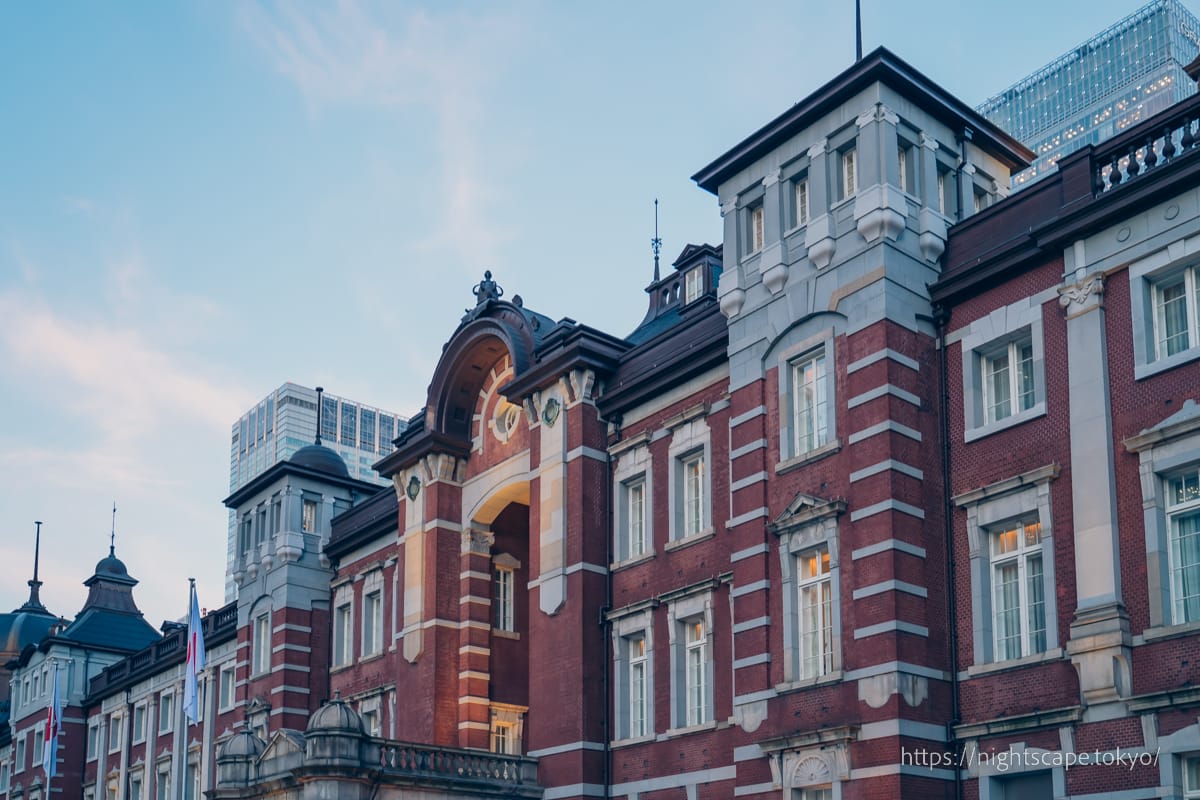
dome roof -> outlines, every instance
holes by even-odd
[[[99,576],[108,577],[128,578],[129,574],[126,566],[121,560],[117,558],[111,549],[110,554],[96,564],[95,575]]]
[[[254,759],[261,755],[266,749],[266,744],[257,736],[244,728],[237,733],[222,745],[218,754],[218,760],[233,759]]]
[[[18,654],[27,646],[41,642],[55,625],[63,622],[57,618],[47,613],[19,610],[13,613],[0,615],[0,652]]]
[[[360,735],[365,735],[362,718],[344,701],[336,697],[316,711],[310,718],[307,726],[306,733],[322,732],[342,732]]]
[[[333,450],[322,445],[313,444],[300,449],[290,457],[289,463],[329,474],[338,477],[349,478],[349,472],[343,459]]]

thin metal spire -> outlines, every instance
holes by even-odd
[[[322,417],[323,405],[322,401],[323,387],[317,386],[315,390],[317,395],[317,424],[315,441],[315,445],[320,446],[322,443],[321,439]]]
[[[41,521],[35,521],[35,554],[32,579],[27,582],[30,589],[30,595],[28,600],[21,609],[44,609],[39,597],[40,587],[43,585],[39,578],[40,540],[40,533]]]
[[[862,35],[861,12],[861,0],[855,0],[855,16],[856,38],[856,62],[862,60]]]
[[[659,266],[662,241],[659,236],[658,225],[658,208],[659,202],[656,197],[654,201],[655,213],[655,235],[652,241],[652,248],[654,256],[654,274],[653,278],[655,282],[660,281],[660,268]]]
[[[112,527],[110,533],[110,557],[115,557],[115,523],[117,511],[117,505],[114,499],[112,511]]]

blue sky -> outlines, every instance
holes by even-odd
[[[0,408],[0,497],[3,507],[1,610],[26,598],[35,519],[43,520],[42,597],[53,612],[72,617],[84,601],[82,582],[107,552],[111,503],[117,501],[117,552],[141,583],[134,593],[151,624],[186,613],[187,576],[195,576],[203,605],[222,603],[230,425],[247,406],[287,379],[408,415],[420,409],[435,363],[485,268],[530,307],[625,335],[643,315],[656,196],[666,264],[690,241],[720,242],[721,222],[715,200],[688,181],[695,171],[853,61],[853,2],[758,2],[750,14],[741,4],[664,2],[368,3],[159,3],[8,3],[0,5]],[[863,1],[865,50],[883,44],[973,106],[1133,10],[1134,2],[1007,2],[1000,20],[992,3]]]

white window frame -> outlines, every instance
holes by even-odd
[[[354,663],[355,658],[354,641],[354,601],[352,585],[347,582],[337,587],[334,592],[333,635],[333,666],[337,668],[344,667]]]
[[[1124,441],[1125,450],[1138,455],[1146,549],[1146,566],[1149,626],[1142,635],[1149,640],[1184,629],[1193,630],[1200,629],[1200,622],[1177,622],[1172,526],[1177,514],[1187,513],[1193,507],[1191,503],[1176,504],[1170,496],[1170,482],[1172,478],[1200,468],[1200,402],[1188,398],[1176,411],[1155,425]]]
[[[954,496],[953,503],[966,511],[966,530],[970,565],[972,629],[974,665],[968,667],[968,674],[973,675],[1022,661],[1050,660],[1063,656],[1057,628],[1056,573],[1051,485],[1060,472],[1058,464],[1051,464]],[[1001,658],[998,652],[995,616],[993,537],[998,531],[1017,522],[1026,523],[1036,521],[1040,526],[1040,550],[1042,557],[1041,591],[1044,603],[1045,651],[1027,653],[1023,638],[1022,655],[1018,658]],[[1027,624],[1023,618],[1021,629],[1024,638]],[[1022,605],[1022,613],[1027,615],[1027,607]]]
[[[795,227],[806,227],[811,218],[811,192],[807,172],[795,179],[792,184]]]
[[[962,354],[964,441],[970,442],[1045,415],[1047,409],[1043,329],[1044,304],[1052,300],[1057,301],[1057,290],[1026,298],[996,310],[951,333],[947,342],[959,341]],[[986,386],[988,377],[986,370],[987,360],[1002,351],[1011,353],[1012,343],[1028,342],[1032,350],[1033,403],[1026,408],[1016,410],[1010,404],[1010,414],[998,419],[989,413],[989,391]],[[1015,371],[1010,360],[1009,381],[1011,402],[1017,389]]]
[[[99,722],[94,720],[89,722],[87,732],[86,755],[86,761],[96,760],[99,755]]]
[[[1183,800],[1200,800],[1200,755],[1192,754],[1180,757],[1180,774]],[[1191,763],[1195,768],[1195,777],[1188,768]]]
[[[301,503],[301,531],[307,533],[316,533],[319,522],[319,503],[316,499],[310,498],[302,498]]]
[[[148,713],[148,703],[144,702],[140,702],[133,707],[131,722],[132,742],[135,744],[145,741],[147,732],[146,725],[146,720]]]
[[[616,517],[616,536],[613,567],[629,562],[638,561],[654,555],[652,499],[653,478],[650,453],[647,441],[643,439],[620,449],[614,448],[610,453],[613,463],[613,495],[617,500]],[[641,537],[641,547],[637,547],[636,534],[637,525],[633,519],[632,491],[639,486],[642,494]]]
[[[110,754],[119,752],[122,748],[123,718],[120,714],[109,714],[107,752]]]
[[[1139,380],[1200,358],[1200,261],[1197,257],[1197,236],[1173,242],[1131,263],[1128,268],[1134,348],[1134,378]],[[1181,276],[1183,280],[1188,347],[1172,354],[1164,353],[1162,345],[1164,332],[1159,299],[1164,284],[1176,282]]]
[[[625,638],[628,652],[628,694],[627,698],[628,726],[625,738],[639,738],[645,736],[649,729],[647,712],[648,686],[652,676],[649,671],[649,653],[647,649],[647,637],[644,633]]]
[[[44,750],[46,745],[45,730],[45,726],[43,722],[35,727],[32,734],[33,738],[32,750],[33,762],[36,766],[42,764],[45,754]]]
[[[776,466],[776,470],[785,469],[835,450],[839,445],[837,438],[834,329],[827,329],[784,344],[774,358],[778,377],[778,438],[780,463]],[[824,373],[823,384],[824,400],[815,410],[814,421],[815,447],[799,449],[808,442],[801,434],[799,411],[801,403],[797,370],[817,358],[824,358]]]
[[[254,615],[252,619],[252,650],[251,657],[252,675],[256,677],[269,674],[271,667],[271,641],[272,637],[271,614],[268,610]]]
[[[1029,411],[1037,401],[1036,382],[1033,377],[1034,353],[1032,335],[1023,335],[988,351],[980,351],[979,356],[982,362],[980,367],[985,425],[993,425],[1011,417]],[[1001,400],[997,391],[995,376],[998,371],[996,366],[1001,358],[1005,359],[1007,375],[1004,380],[1005,398]],[[1002,403],[1007,403],[1007,410],[1000,414],[999,408]],[[1022,357],[1027,347],[1029,356],[1028,360]],[[1025,390],[1025,381],[1032,385]]]
[[[1200,585],[1190,595],[1185,595],[1181,573],[1186,569],[1191,570],[1193,575],[1200,572],[1200,560],[1186,565],[1180,562],[1179,532],[1180,522],[1185,519],[1200,519],[1200,466],[1195,465],[1166,477],[1165,497],[1166,503],[1164,510],[1169,543],[1168,556],[1172,615],[1171,624],[1180,625],[1200,623]],[[1186,608],[1189,598],[1197,609],[1189,618]],[[1176,482],[1181,484],[1183,499],[1176,499]],[[1200,529],[1188,535],[1200,538]]]
[[[992,591],[991,600],[991,611],[993,623],[993,651],[995,662],[1010,661],[1038,655],[1046,651],[1049,644],[1045,639],[1039,647],[1033,637],[1035,621],[1033,617],[1034,592],[1041,591],[1041,634],[1044,640],[1046,629],[1046,605],[1044,577],[1040,574],[1035,577],[1030,574],[1031,562],[1036,560],[1043,572],[1047,556],[1041,536],[1041,522],[1035,516],[1015,519],[990,527],[987,531],[990,555],[989,564]],[[999,571],[1011,565],[1016,567],[1017,600],[1016,606],[1018,633],[1017,652],[1011,653],[1005,650],[999,619],[1001,604]],[[999,552],[1000,542],[1011,535],[1015,542],[1015,550]],[[1028,544],[1030,534],[1038,536],[1036,544]]]
[[[15,765],[13,770],[14,774],[19,773],[24,771],[27,758],[27,745],[26,732],[23,731],[13,736],[14,742],[14,755]]]
[[[383,575],[381,570],[376,569],[367,574],[363,581],[362,598],[361,658],[369,658],[383,653],[384,625],[383,607],[384,597]],[[369,613],[372,597],[374,604],[374,617]]]
[[[613,646],[614,742],[652,739],[655,733],[654,714],[654,670],[655,658],[651,603],[629,606],[609,614]],[[640,665],[643,677],[641,704],[642,710],[642,727],[636,727],[633,705],[636,699],[633,684],[635,659]],[[637,640],[644,644],[644,657],[634,650]]]
[[[842,200],[854,197],[858,189],[858,174],[857,151],[856,146],[851,145],[838,151],[839,171]]]
[[[672,684],[671,722],[673,729],[686,729],[711,724],[715,720],[714,697],[713,616],[713,603],[711,591],[707,591],[674,600],[668,607]],[[698,639],[695,634],[697,625],[701,634]]]
[[[792,457],[800,457],[820,449],[829,443],[829,419],[831,415],[830,400],[830,362],[823,347],[789,362],[791,390]],[[809,382],[807,370],[811,366],[814,371],[812,382],[814,387],[815,401],[810,408],[804,401],[807,396],[804,390]]]
[[[160,734],[173,732],[174,728],[176,711],[175,704],[175,696],[173,692],[169,691],[160,692],[158,699],[157,714],[157,732]]]
[[[833,636],[833,609],[834,603],[830,548],[824,544],[796,555],[798,639],[800,666],[798,676],[800,680],[815,680],[833,672],[833,655],[835,648]],[[815,591],[818,616],[815,627],[808,610]],[[807,568],[815,565],[817,571],[809,573]]]
[[[520,562],[508,553],[500,553],[492,558],[492,630],[511,637],[517,635],[516,622],[516,609],[517,571],[520,567]]]
[[[236,667],[233,663],[223,664],[219,667],[218,701],[220,713],[235,708],[237,701]]]
[[[144,787],[144,778],[142,772],[139,770],[129,776],[129,800],[145,800],[143,793]]]
[[[685,304],[693,302],[703,296],[704,292],[704,278],[703,271],[706,267],[705,264],[691,269],[686,272],[684,280],[684,300]]]
[[[747,218],[748,222],[748,243],[749,247],[748,254],[753,254],[761,252],[765,245],[765,204],[760,200],[748,208]]]
[[[171,778],[169,765],[161,765],[157,768],[155,786],[156,789],[155,800],[172,800],[171,795]]]
[[[523,751],[523,722],[529,708],[501,703],[492,703],[490,710],[489,735],[489,751],[498,754],[520,756]]]
[[[693,412],[698,415],[683,422],[673,431],[671,444],[668,450],[672,474],[672,488],[670,500],[670,546],[695,541],[713,534],[712,510],[711,471],[712,460],[710,430],[703,416],[703,407],[699,407]],[[699,473],[692,472],[691,468],[699,462]]]

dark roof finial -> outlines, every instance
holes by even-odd
[[[503,296],[504,291],[492,278],[492,274],[490,270],[485,270],[484,279],[472,289],[477,301],[477,306],[481,305],[489,300],[498,300]]]
[[[112,511],[112,527],[110,533],[110,550],[109,557],[115,557],[115,522],[117,511],[117,505],[114,499]]]
[[[25,603],[21,610],[46,610],[40,601],[40,588],[43,584],[39,579],[40,533],[41,521],[35,521],[35,553],[33,573],[32,579],[27,582],[30,588],[29,600]]]
[[[862,61],[862,37],[861,14],[861,0],[856,0],[855,7],[856,44],[856,62]]]
[[[654,258],[654,272],[653,279],[657,283],[660,279],[660,253],[662,245],[662,241],[659,236],[658,225],[658,206],[659,202],[656,197],[654,201],[655,219],[655,234],[651,241]]]
[[[321,437],[323,405],[322,401],[323,387],[317,386],[315,390],[317,395],[317,419],[316,434],[314,444],[318,446],[322,445]]]

